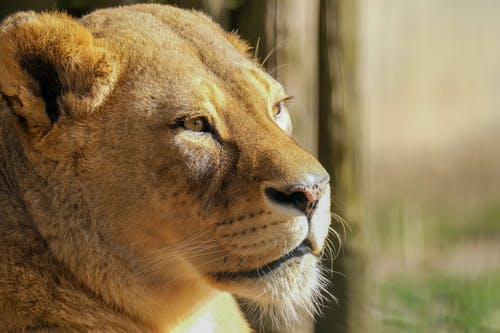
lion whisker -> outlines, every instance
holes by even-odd
[[[339,215],[333,212],[330,212],[332,219],[341,225],[343,229],[343,234],[345,235],[347,234],[347,230],[351,231],[352,230],[348,222],[343,218]]]
[[[261,64],[262,67],[264,67],[266,63],[269,59],[272,56],[277,53],[278,50],[282,48],[288,44],[288,40],[283,40],[275,45],[268,53],[264,59]]]

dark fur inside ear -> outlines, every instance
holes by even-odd
[[[31,54],[23,56],[20,60],[21,67],[28,72],[33,79],[37,82],[38,87],[32,87],[39,91],[34,91],[35,95],[38,93],[40,97],[44,100],[46,112],[52,124],[58,120],[60,116],[60,108],[58,104],[58,98],[63,92],[63,88],[55,68],[49,61],[38,55]]]

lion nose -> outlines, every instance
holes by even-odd
[[[272,186],[266,187],[264,191],[266,196],[269,200],[282,206],[298,209],[305,214],[308,219],[313,215],[330,179],[329,176],[321,176],[312,174],[308,174],[299,181],[281,186]]]

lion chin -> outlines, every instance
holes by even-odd
[[[319,314],[321,302],[324,296],[327,280],[323,277],[317,264],[317,259],[311,256],[291,259],[281,267],[256,279],[250,279],[233,284],[229,283],[224,287],[235,295],[239,295],[239,300],[245,311],[251,318],[252,322],[260,323],[266,327],[274,327],[279,329],[296,327],[306,316],[312,317]]]
[[[227,33],[204,14],[168,6],[148,4],[98,10],[78,20],[62,13],[20,12],[5,19],[0,26],[0,331],[90,332],[252,332],[247,319],[290,329],[305,316],[315,316],[326,293],[321,261],[330,224],[330,176],[315,158],[292,139],[292,124],[286,105],[291,96],[249,54],[247,44],[234,34]]]

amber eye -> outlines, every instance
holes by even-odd
[[[281,118],[285,117],[285,118],[289,117],[287,108],[285,102],[293,100],[293,96],[287,96],[281,100],[276,103],[273,108],[272,115],[275,121],[279,121],[280,119]]]
[[[189,118],[182,121],[182,126],[186,129],[193,132],[207,132],[211,129],[210,128],[208,121],[206,117],[192,117],[194,118]]]
[[[292,126],[290,117],[289,113],[285,104],[285,102],[291,99],[293,97],[288,97],[276,103],[273,108],[272,112],[272,116],[275,123],[284,131],[289,135],[291,135],[292,131]]]
[[[273,118],[276,119],[277,119],[283,116],[287,111],[287,109],[284,102],[282,101],[280,102],[278,102],[274,108],[273,113]]]

